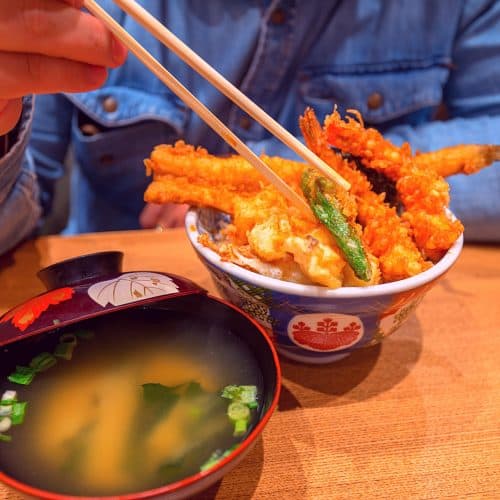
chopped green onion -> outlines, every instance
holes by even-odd
[[[239,402],[233,402],[228,406],[227,413],[229,419],[234,423],[234,429],[233,436],[240,436],[246,432],[249,420],[251,415],[250,410],[246,404]]]
[[[5,391],[0,402],[0,417],[6,416],[10,416],[12,412],[12,405],[17,401],[17,395],[16,391]]]
[[[239,399],[242,403],[249,404],[255,402],[256,402],[257,392],[257,387],[255,386],[241,386],[241,390],[240,394]]]
[[[12,406],[13,402],[9,402],[9,404],[7,405],[0,405],[0,417],[9,416],[11,415],[12,411]]]
[[[47,352],[44,352],[32,359],[29,366],[36,372],[41,372],[47,370],[53,366],[57,363],[57,359],[51,354]]]
[[[221,394],[222,397],[227,399],[231,399],[231,400],[235,398],[235,395],[239,394],[240,390],[238,386],[233,385],[229,385],[225,387],[224,388]]]
[[[216,464],[221,460],[222,456],[220,450],[216,450],[216,451],[212,453],[210,457],[201,465],[200,470],[204,471],[210,468]]]
[[[17,398],[17,392],[12,390],[8,391],[5,391],[0,402],[0,417],[10,416],[12,412],[12,405],[16,402]]]
[[[233,385],[228,385],[222,390],[221,397],[235,401],[239,401],[246,404],[256,401],[257,395],[257,387],[253,385],[243,385],[239,386]]]
[[[4,418],[0,419],[0,433],[2,433],[9,430],[12,425],[12,422],[10,417],[2,417]]]
[[[22,385],[29,385],[32,381],[36,373],[34,369],[30,367],[22,366],[18,365],[13,373],[8,376],[8,380],[15,383]]]
[[[0,441],[11,441],[11,436],[1,434],[2,433],[10,429],[11,425],[18,425],[23,423],[26,411],[27,403],[17,401],[17,392],[13,390],[5,391],[0,402]],[[34,370],[31,368],[21,366],[17,366],[16,371],[9,378],[9,380],[26,382],[31,376],[31,380],[35,374]]]
[[[23,423],[25,416],[26,409],[27,405],[27,402],[15,402],[13,406],[12,407],[12,412],[10,417],[12,422],[12,425],[19,425]]]
[[[248,419],[250,416],[250,411],[247,405],[239,402],[234,402],[229,405],[227,410],[227,414],[232,421],[235,421],[243,419]]]
[[[8,401],[16,401],[17,399],[17,392],[14,390],[8,390],[4,392],[1,399],[3,404]]]
[[[74,350],[77,344],[76,339],[75,337],[75,341],[74,343],[64,342],[60,342],[56,347],[54,351],[54,356],[60,358],[67,360],[71,360],[73,355]]]
[[[233,435],[236,436],[240,436],[246,433],[248,425],[248,420],[246,419],[242,419],[234,422],[234,428]]]
[[[12,436],[0,433],[0,442],[11,442],[12,440]]]
[[[209,458],[200,468],[201,471],[205,471],[215,465],[224,458],[230,455],[240,444],[235,444],[223,453],[219,450],[214,451]]]
[[[243,385],[239,386],[233,385],[228,385],[221,391],[221,396],[232,401],[229,405],[227,411],[228,416],[234,425],[233,436],[240,436],[246,433],[251,418],[251,414],[250,410],[258,408],[257,395],[257,387],[253,385]]]

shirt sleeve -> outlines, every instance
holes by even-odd
[[[444,91],[444,99],[449,115],[449,119],[441,122],[433,122],[414,128],[403,126],[391,130],[388,137],[398,144],[404,141],[409,142],[414,150],[427,151],[458,144],[500,144],[500,1],[471,0],[464,3],[464,9],[453,53],[453,69]],[[456,175],[448,179],[451,189],[451,209],[464,224],[466,241],[500,242],[500,163],[497,163],[472,176]]]
[[[32,125],[33,107],[33,98],[25,98],[23,105],[23,111],[17,137],[8,152],[0,160],[0,255],[9,250],[32,233],[35,228],[41,212],[39,202],[39,194],[33,160],[26,151]]]
[[[42,211],[42,216],[48,215],[52,211],[55,183],[65,174],[65,160],[71,138],[71,122],[73,111],[73,106],[64,94],[50,94],[37,96],[28,150],[28,154],[32,159],[35,166],[37,181],[39,188],[39,199]]]

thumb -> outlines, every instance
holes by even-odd
[[[6,100],[0,99],[0,136],[6,134],[14,128],[18,122],[21,115],[22,109],[22,99],[18,99]]]

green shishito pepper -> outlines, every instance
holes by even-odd
[[[360,239],[354,228],[343,214],[341,206],[335,195],[335,185],[323,177],[317,175],[308,168],[302,175],[301,183],[301,187],[305,197],[309,204],[315,217],[326,227],[333,236],[344,257],[353,270],[356,276],[363,281],[369,281],[371,277],[371,267]]]

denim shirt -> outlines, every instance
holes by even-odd
[[[425,151],[460,143],[500,143],[500,2],[488,0],[329,0],[271,0],[189,0],[181,1],[140,1],[146,8],[211,65],[295,135],[300,136],[298,118],[310,105],[321,120],[337,106],[341,113],[350,108],[360,110],[366,123],[377,128],[397,144],[408,140],[415,150]],[[74,166],[71,178],[71,206],[67,233],[137,228],[145,188],[149,182],[142,164],[155,145],[182,139],[220,155],[231,151],[226,144],[214,133],[131,54],[124,66],[110,72],[106,85],[97,91],[82,94],[37,96],[31,135],[28,142],[29,126],[25,126],[13,150],[0,161],[0,253],[31,232],[41,208],[45,214],[51,210],[54,183],[64,172],[64,159],[70,146],[74,153]],[[293,157],[293,153],[188,67],[109,0],[100,3],[177,78],[256,152]],[[452,210],[464,221],[468,240],[500,241],[500,170],[498,164],[470,177],[452,177]],[[435,121],[437,110],[445,103],[449,120]]]

